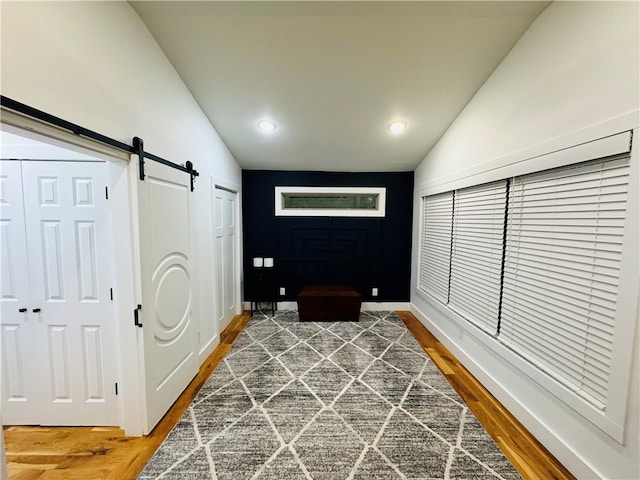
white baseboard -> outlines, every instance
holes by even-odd
[[[361,309],[364,311],[408,311],[410,308],[410,302],[363,302]]]
[[[385,311],[410,310],[410,302],[363,302],[361,308],[364,311]],[[285,301],[276,303],[277,310],[297,310],[297,302],[293,301]],[[244,310],[250,310],[251,306],[250,302],[243,302],[243,306]],[[260,302],[265,306],[268,302]]]
[[[297,312],[297,302],[293,301],[286,301],[282,302],[278,302],[277,305],[278,310],[296,310]]]

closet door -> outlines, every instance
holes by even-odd
[[[43,393],[41,389],[43,382],[33,380],[38,373],[37,364],[31,360],[43,347],[36,320],[31,314],[30,305],[29,269],[25,228],[21,161],[0,161],[0,252],[1,258],[0,281],[0,304],[2,368],[2,414],[4,424],[23,424],[34,423],[33,416],[42,410]]]
[[[31,269],[31,317],[38,326],[43,347],[32,355],[39,368],[45,394],[41,424],[78,424],[97,425],[115,423],[115,362],[114,353],[115,323],[110,294],[111,282],[108,210],[105,189],[107,182],[105,162],[43,162],[23,162],[23,182],[27,239]]]
[[[236,245],[236,206],[237,194],[217,187],[214,190],[214,229],[215,273],[216,285],[215,292],[216,320],[219,334],[227,327],[237,312],[236,267],[237,258]]]
[[[34,401],[26,394],[24,416],[12,418],[3,413],[5,424],[18,423],[70,425],[94,425],[117,424],[115,390],[115,322],[110,293],[112,276],[110,268],[109,224],[105,190],[107,174],[104,162],[23,161],[21,165],[24,208],[24,225],[27,252],[10,253],[17,263],[28,257],[29,287],[28,299],[21,308],[29,308],[23,315],[24,334],[18,339],[23,351],[20,368],[8,365],[16,377],[25,372],[26,382],[38,398]]]

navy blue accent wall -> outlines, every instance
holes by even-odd
[[[410,301],[411,248],[413,193],[413,172],[367,173],[274,171],[244,170],[242,174],[242,199],[244,247],[244,279],[251,279],[252,257],[274,257],[279,287],[286,287],[286,296],[279,296],[277,300],[293,300],[305,284],[352,284],[368,301]],[[315,186],[386,187],[386,216],[382,218],[342,217],[275,217],[275,186]],[[245,281],[245,299],[250,300],[249,281]],[[372,286],[379,288],[379,295],[374,299],[371,295]]]

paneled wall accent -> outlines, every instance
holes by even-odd
[[[244,269],[245,279],[250,277],[253,257],[274,257],[278,276],[278,286],[285,288],[286,294],[278,300],[293,300],[305,284],[352,284],[369,301],[409,301],[410,278],[413,172],[371,173],[260,171],[245,170],[243,174],[243,209]],[[386,187],[386,216],[381,218],[334,217],[275,217],[275,186],[352,187]],[[379,295],[374,298],[370,294],[373,287],[379,288]]]

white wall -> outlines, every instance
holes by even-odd
[[[414,245],[419,245],[420,193],[442,191],[506,177],[501,175],[507,168],[529,158],[624,130],[637,128],[639,124],[640,64],[639,4],[635,2],[557,2],[550,5],[538,18],[471,101],[417,169],[415,174]],[[414,247],[412,281],[412,310],[525,425],[568,468],[580,478],[639,479],[639,428],[638,357],[635,353],[624,446],[618,443],[493,352],[490,347],[417,292],[418,249]],[[634,334],[636,353],[639,342],[637,325]],[[635,149],[632,161],[638,162],[637,139]],[[630,314],[638,317],[638,304]]]
[[[637,110],[639,101],[638,36],[638,6],[636,2],[555,2],[541,14],[455,121],[415,172],[422,181],[463,175],[469,167],[516,154],[535,145]]]
[[[193,256],[194,292],[193,317],[199,323],[200,345],[209,345],[208,352],[215,346],[218,333],[213,322],[213,254],[211,238],[211,180],[213,176],[231,185],[241,185],[241,169],[145,26],[127,2],[1,2],[1,86],[3,95],[129,144],[134,136],[143,138],[145,150],[177,163],[191,160],[201,175],[197,180],[193,200],[194,252]]]

